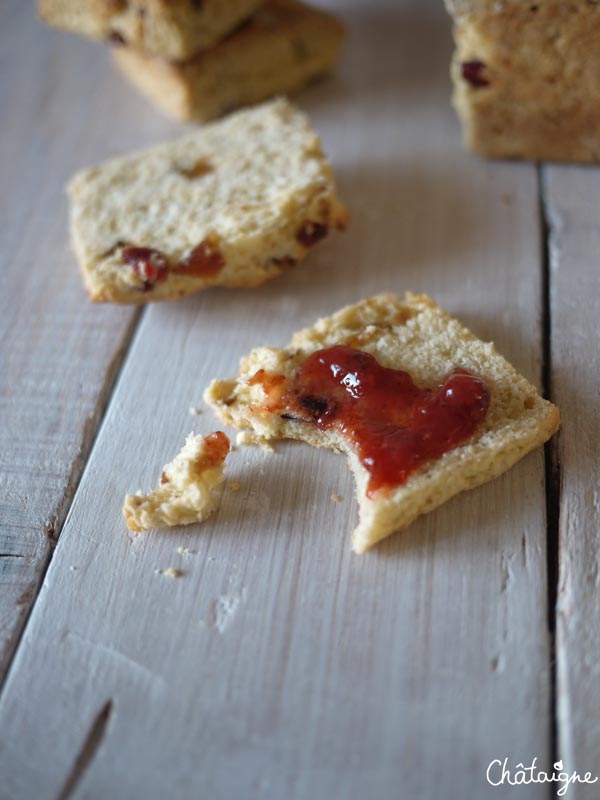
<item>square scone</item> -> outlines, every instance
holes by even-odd
[[[293,0],[266,0],[264,6],[242,27],[211,48],[186,61],[174,61],[148,56],[127,46],[114,49],[113,57],[117,67],[139,91],[171,117],[183,121],[207,121],[241,107],[260,102],[279,94],[288,94],[299,90],[315,79],[332,70],[338,62],[344,37],[344,28],[335,16]]]
[[[138,50],[171,59],[182,59],[187,58],[215,44],[234,29],[259,8],[264,0],[39,0],[38,7],[40,18],[51,26],[97,40],[128,46]]]
[[[361,553],[458,493],[495,478],[552,435],[559,427],[559,410],[549,402],[495,350],[493,344],[483,342],[426,296],[408,293],[402,298],[386,293],[345,308],[295,335],[286,349],[259,347],[242,359],[237,378],[212,381],[204,397],[224,423],[250,432],[257,442],[285,438],[300,440],[347,454],[356,482],[360,521],[352,536],[353,551]]]
[[[332,171],[322,152],[320,143],[306,116],[283,98],[258,107],[237,113],[182,138],[78,173],[69,184],[72,244],[90,297],[93,301],[139,304],[157,300],[171,300],[200,291],[210,286],[254,287],[298,263],[332,227],[344,228],[347,212],[337,197]]]
[[[456,48],[453,60],[454,104],[462,122],[465,143],[474,152],[487,157],[521,158],[538,161],[597,162],[600,158],[600,5],[596,2],[566,2],[558,0],[531,3],[520,0],[446,0],[455,21],[454,33]]]

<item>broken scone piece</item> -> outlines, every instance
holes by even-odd
[[[80,172],[69,184],[71,207],[71,238],[89,296],[94,300],[137,304],[178,298],[212,286],[255,287],[299,262],[332,227],[343,228],[348,214],[337,198],[332,171],[321,150],[320,143],[306,116],[282,98],[204,127],[184,138]]]
[[[286,349],[259,347],[242,359],[237,379],[213,381],[204,396],[223,422],[251,431],[260,439],[292,438],[347,454],[356,479],[360,521],[353,535],[353,549],[360,553],[464,489],[475,487],[501,474],[531,450],[546,441],[559,427],[559,412],[488,343],[483,342],[426,296],[407,293],[403,299],[386,293],[348,307],[296,334]]]
[[[183,448],[173,461],[164,468],[159,485],[147,494],[141,493],[126,495],[123,512],[128,528],[136,533],[154,528],[189,524],[206,520],[216,509],[217,489],[224,480],[223,472],[224,462],[230,450],[229,438],[222,432],[218,431],[205,436],[189,434]]]

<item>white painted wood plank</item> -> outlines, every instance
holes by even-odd
[[[36,23],[33,4],[9,0],[0,9],[0,46],[2,55],[0,165],[0,460],[0,681],[59,532],[91,446],[111,386],[137,315],[131,309],[95,308],[84,298],[74,261],[67,248],[65,182],[76,168],[171,128],[141,106],[132,108],[128,94],[115,88],[113,77],[103,66],[105,55],[101,50],[51,32]]]
[[[349,538],[356,516],[351,479],[342,458],[298,445],[281,445],[272,457],[253,450],[234,452],[229,474],[243,489],[226,495],[218,514],[204,526],[128,538],[119,512],[125,491],[149,485],[189,431],[214,429],[210,411],[192,419],[187,412],[212,377],[233,374],[240,356],[254,343],[284,344],[294,329],[359,297],[381,290],[425,290],[499,346],[532,381],[540,379],[540,257],[535,170],[528,165],[483,163],[461,153],[458,126],[449,105],[450,26],[440,5],[339,2],[351,31],[347,57],[338,77],[302,95],[331,156],[353,218],[348,233],[325,242],[303,266],[255,292],[216,291],[149,309],[137,334],[16,659],[0,707],[0,770],[10,797],[55,798],[66,785],[74,798],[287,798],[291,800],[396,797],[458,799],[510,796],[508,789],[487,787],[484,774],[492,758],[548,761],[549,704],[545,566],[545,508],[542,453],[533,454],[497,482],[456,499],[364,557],[352,556]],[[524,798],[546,797],[546,787],[533,785],[519,793]],[[176,581],[154,572],[173,565],[185,571]],[[345,499],[331,503],[332,491]]]
[[[568,769],[600,775],[600,424],[598,414],[598,398],[600,390],[600,296],[598,274],[600,243],[598,208],[600,204],[600,170],[591,168],[546,167],[546,207],[551,228],[550,251],[551,266],[552,394],[561,411],[562,427],[555,450],[560,471],[559,576],[556,625],[559,753]],[[576,800],[598,798],[599,789],[596,785],[572,786],[568,791]]]

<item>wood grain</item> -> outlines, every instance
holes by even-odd
[[[559,582],[556,612],[557,698],[559,753],[568,769],[597,774],[600,763],[600,577],[600,481],[598,396],[600,391],[600,300],[598,276],[598,255],[600,251],[600,232],[597,215],[597,202],[600,198],[600,170],[570,167],[546,167],[545,199],[550,231],[551,308],[551,394],[561,409],[562,429],[556,443],[555,453],[560,476],[559,558]],[[597,798],[599,790],[597,785],[573,786],[569,791],[577,800]]]
[[[9,0],[0,8],[0,29],[2,33],[0,103],[3,110],[0,146],[0,343],[0,509],[3,521],[0,537],[0,681],[36,592],[80,477],[137,316],[132,310],[93,307],[86,299],[67,242],[65,182],[76,168],[170,128],[148,113],[146,129],[140,133],[135,106],[128,108],[127,94],[115,90],[113,75],[103,67],[105,54],[98,48],[81,46],[76,41],[45,30],[35,19],[32,4]]]
[[[449,23],[440,4],[337,2],[350,30],[347,55],[338,76],[301,95],[322,136],[353,218],[348,232],[326,241],[303,266],[254,292],[217,291],[148,309],[137,332],[0,702],[0,795],[15,798],[252,798],[303,800],[408,797],[420,799],[508,798],[513,789],[486,785],[485,772],[492,758],[549,762],[549,647],[546,618],[544,466],[542,453],[532,454],[499,480],[456,499],[364,557],[351,555],[349,537],[357,515],[351,478],[341,457],[284,443],[273,456],[250,449],[233,453],[229,478],[242,484],[239,493],[226,492],[218,514],[205,525],[129,538],[120,513],[124,492],[150,485],[191,428],[204,433],[216,426],[208,410],[196,418],[187,413],[211,378],[234,374],[239,357],[255,344],[284,344],[295,329],[360,297],[383,290],[424,290],[500,348],[528,378],[539,383],[541,360],[541,266],[536,173],[529,165],[484,163],[461,152],[459,129],[448,102]],[[76,74],[90,50],[65,41],[65,59]],[[519,793],[522,798],[546,798],[546,786],[531,786]],[[172,565],[183,570],[183,577],[171,580],[158,572]],[[122,108],[132,130],[135,108]],[[96,81],[110,81],[97,62]],[[68,112],[84,128],[78,108]]]

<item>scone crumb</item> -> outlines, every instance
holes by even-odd
[[[239,492],[241,488],[241,484],[238,482],[232,482],[228,484],[228,486],[229,490],[233,492]]]
[[[341,502],[343,498],[339,495],[334,493],[332,494],[331,495],[331,500],[335,502]]]
[[[181,570],[173,567],[169,567],[163,570],[157,570],[157,573],[166,577],[177,578],[182,577],[185,573]]]
[[[154,528],[182,525],[204,521],[216,510],[220,487],[224,479],[223,473],[224,463],[230,449],[229,439],[223,432],[219,431],[204,436],[189,434],[185,446],[171,463],[163,468],[158,486],[147,493],[130,494],[125,497],[123,512],[128,528],[136,534]]]
[[[191,550],[187,547],[186,547],[181,546],[177,548],[177,554],[185,556],[190,555],[194,555],[197,551]]]
[[[236,437],[236,444],[238,447],[247,446],[259,446],[266,452],[271,453],[275,452],[274,447],[265,439],[254,433],[246,431],[240,431]]]
[[[203,413],[203,409],[199,407],[197,407],[191,406],[189,409],[189,413],[192,415],[197,416],[201,415]]]

